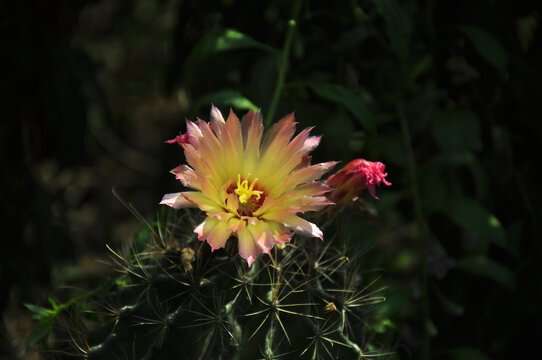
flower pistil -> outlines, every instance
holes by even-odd
[[[258,179],[256,178],[249,187],[247,178],[241,182],[240,175],[238,173],[237,180],[237,188],[233,191],[238,195],[240,204],[244,204],[254,195],[256,196],[256,200],[260,200],[260,197],[263,192],[264,191],[254,190],[254,186]]]

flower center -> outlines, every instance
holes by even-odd
[[[249,186],[249,182],[245,179],[241,183],[240,174],[238,174],[237,187],[234,191],[238,196],[240,204],[246,204],[252,196],[256,196],[256,200],[260,200],[260,198],[264,191],[254,190],[255,183],[258,181],[257,177]]]

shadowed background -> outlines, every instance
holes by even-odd
[[[105,244],[120,247],[141,225],[112,193],[112,187],[147,218],[153,219],[163,193],[180,191],[180,185],[168,172],[183,161],[179,147],[163,143],[185,129],[184,118],[208,118],[211,102],[226,113],[231,106],[239,116],[251,108],[261,108],[265,119],[271,107],[291,19],[297,20],[285,60],[285,80],[272,121],[294,110],[300,127],[315,126],[313,133],[325,135],[314,156],[316,161],[364,159],[385,162],[393,187],[376,189],[381,200],[372,200],[367,194],[343,217],[353,254],[360,254],[364,268],[381,272],[387,298],[375,320],[374,329],[388,339],[394,358],[419,358],[429,347],[433,358],[468,359],[514,359],[537,340],[537,334],[527,330],[527,324],[540,322],[540,202],[535,151],[542,134],[540,106],[542,83],[539,25],[540,11],[530,6],[501,2],[385,0],[329,2],[319,1],[219,1],[83,0],[2,4],[2,78],[0,86],[5,115],[0,130],[3,181],[2,202],[5,233],[0,272],[2,322],[0,354],[3,358],[41,358],[40,354],[23,350],[34,324],[22,303],[46,304],[48,294],[64,286],[93,286],[111,270],[98,261],[109,256]]]

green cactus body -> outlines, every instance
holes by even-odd
[[[249,268],[237,251],[237,239],[231,238],[225,248],[213,252],[205,242],[199,241],[192,231],[194,219],[200,215],[190,209],[177,212],[167,212],[167,219],[145,228],[147,244],[141,241],[141,235],[121,253],[111,249],[113,265],[121,273],[121,277],[87,301],[86,307],[93,310],[82,313],[77,322],[89,324],[73,338],[83,357],[89,359],[186,359],[207,360],[230,359],[367,359],[373,356],[364,352],[369,342],[366,309],[382,299],[361,288],[360,273],[351,268],[342,243],[335,238],[325,242],[297,236],[280,250],[276,246],[269,255],[262,256]]]

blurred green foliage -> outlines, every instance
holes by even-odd
[[[0,62],[7,75],[0,86],[8,120],[0,127],[1,159],[5,183],[2,199],[4,219],[14,233],[8,238],[17,244],[15,251],[2,251],[1,286],[6,293],[0,304],[5,315],[48,296],[46,289],[103,276],[103,270],[89,264],[88,258],[103,258],[105,243],[118,243],[138,228],[137,222],[109,193],[113,185],[150,218],[161,195],[179,186],[169,178],[168,170],[180,163],[178,150],[161,142],[184,130],[183,118],[208,117],[209,103],[241,112],[257,107],[269,114],[284,53],[288,54],[274,119],[295,110],[300,127],[312,126],[325,137],[315,156],[318,161],[363,158],[386,163],[392,187],[378,190],[379,202],[366,196],[344,215],[342,233],[349,240],[355,260],[370,278],[377,271],[389,291],[375,327],[387,335],[393,358],[497,359],[518,358],[538,337],[524,325],[540,320],[540,217],[536,149],[542,135],[540,104],[542,81],[538,10],[528,4],[487,1],[373,0],[331,2],[317,1],[278,1],[83,0],[72,2],[5,3],[2,7],[2,38],[6,51]],[[6,354],[14,356],[18,333],[6,322]],[[286,42],[292,16],[296,22],[290,44]]]

